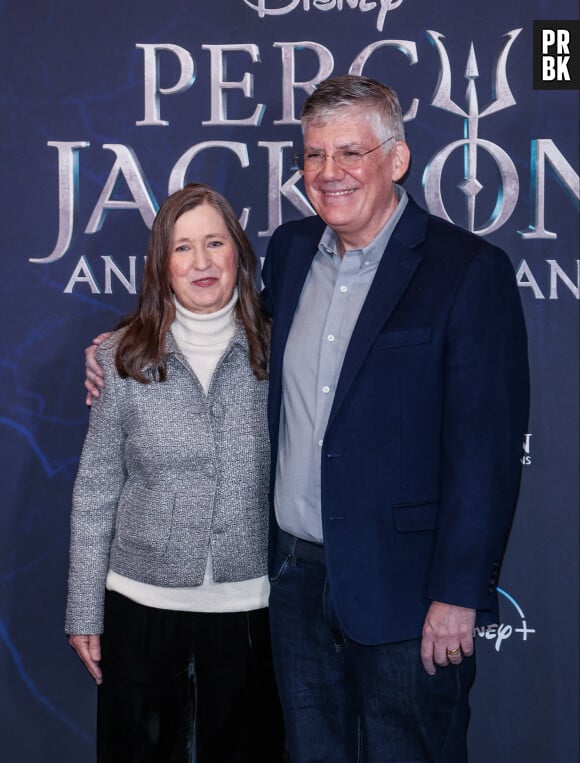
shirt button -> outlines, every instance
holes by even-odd
[[[347,287],[343,285],[344,286],[340,286],[340,290],[342,293],[346,293],[348,290],[348,288]]]
[[[330,334],[331,335],[328,335],[327,339],[329,342],[333,342],[335,339],[334,335]]]
[[[318,441],[318,444],[321,448],[323,445],[323,441],[322,439]]]
[[[370,265],[370,260],[366,260],[364,263],[365,267],[366,266]]]
[[[324,386],[323,388],[322,386],[322,392],[326,394],[329,393],[330,389],[328,386]]]

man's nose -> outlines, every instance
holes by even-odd
[[[320,170],[320,174],[325,178],[333,178],[342,176],[344,172],[339,166],[331,154],[326,154],[324,157],[322,166]]]

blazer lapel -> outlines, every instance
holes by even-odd
[[[292,322],[306,278],[317,250],[317,246],[320,239],[321,231],[309,229],[291,239],[291,245],[285,255],[286,259],[284,271],[280,283],[276,284],[274,297],[275,303],[273,314],[270,363],[270,381],[268,401],[268,415],[271,441],[273,449],[273,453],[277,452],[279,423],[282,395],[282,370],[285,347]],[[275,454],[272,459],[272,469],[274,468]],[[325,225],[320,221],[323,230]]]
[[[405,292],[422,258],[414,248],[424,240],[427,218],[427,213],[422,210],[409,197],[408,206],[393,233],[384,253],[353,331],[345,356],[328,423],[329,428],[375,339]]]
[[[292,239],[292,246],[288,253],[283,283],[279,285],[273,322],[271,370],[275,378],[277,369],[281,365],[287,339],[302,290],[316,252],[321,233],[314,235],[306,231]]]

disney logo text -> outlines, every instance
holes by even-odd
[[[293,11],[301,5],[304,12],[308,12],[312,9],[323,11],[337,10],[342,11],[345,5],[352,9],[358,8],[360,12],[368,12],[374,10],[379,6],[380,8],[376,27],[378,31],[383,31],[385,20],[388,12],[398,8],[405,0],[378,0],[378,2],[366,0],[311,0],[289,0],[278,7],[266,7],[266,0],[258,0],[254,3],[250,0],[243,0],[246,5],[256,11],[259,17],[263,18],[268,15],[287,15]]]

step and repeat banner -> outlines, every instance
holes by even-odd
[[[342,73],[364,73],[390,85],[399,93],[414,161],[404,187],[425,207],[505,248],[513,262],[527,319],[532,377],[532,411],[524,442],[522,492],[502,575],[500,623],[477,633],[478,679],[474,692],[470,744],[472,763],[570,763],[578,758],[578,325],[579,289],[578,25],[576,1],[512,0],[221,0],[29,1],[0,1],[1,217],[0,452],[2,467],[0,534],[0,758],[8,763],[89,763],[94,760],[95,687],[62,635],[71,490],[88,417],[83,388],[83,349],[95,334],[110,328],[134,306],[152,218],[165,196],[193,179],[212,184],[232,201],[258,254],[263,257],[270,235],[281,222],[312,213],[292,158],[301,146],[298,115],[305,98],[319,80]]]

